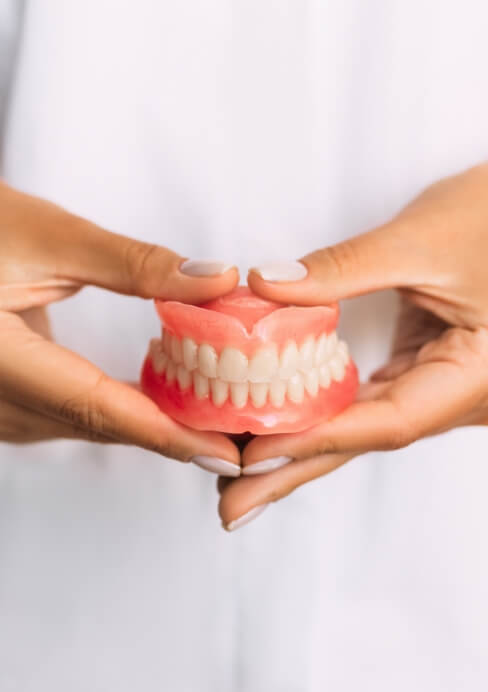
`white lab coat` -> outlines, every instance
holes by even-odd
[[[351,692],[361,689],[377,692],[480,692],[488,687],[487,431],[465,428],[390,454],[369,454],[295,493],[236,534],[224,534],[217,519],[215,476],[139,450],[63,441],[23,447],[0,445],[0,689],[4,692]],[[228,258],[244,268],[267,259],[290,259],[383,222],[427,183],[480,161],[488,150],[487,7],[483,0],[183,0],[179,1],[31,0],[26,5],[4,137],[3,173],[13,185],[53,200],[113,230],[166,245],[187,256]],[[88,289],[51,309],[57,340],[89,357],[117,378],[136,378],[149,338],[158,334],[159,324],[151,303]],[[394,297],[381,295],[350,301],[343,309],[342,328],[364,376],[386,356],[394,318]]]

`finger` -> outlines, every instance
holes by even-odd
[[[374,399],[359,401],[335,418],[300,434],[278,435],[252,440],[242,454],[243,474],[249,473],[248,466],[258,462],[263,466],[263,461],[284,456],[293,459],[301,459],[334,452],[360,452],[401,448],[422,437],[440,432],[461,423],[473,412],[486,412],[488,337],[484,335],[480,337],[469,332],[459,335],[463,330],[451,330],[434,344],[420,353],[415,367],[390,383],[374,384]]]
[[[125,443],[139,446],[182,461],[188,461],[198,456],[209,457],[239,466],[240,456],[236,447],[226,436],[216,433],[200,433],[180,425],[163,414],[152,401],[136,389],[111,379],[96,367],[76,354],[56,344],[45,341],[41,336],[30,331],[20,317],[9,313],[0,313],[0,395],[5,399],[43,414],[92,434],[102,435]]]
[[[341,299],[393,287],[408,287],[427,281],[430,274],[427,252],[419,253],[412,241],[412,234],[406,223],[397,221],[336,245],[319,250],[304,257],[299,262],[286,265],[265,265],[251,269],[248,276],[248,284],[254,292],[270,300],[307,306],[331,303]]]
[[[222,487],[219,512],[224,528],[231,531],[241,527],[257,516],[260,511],[271,503],[281,499],[302,485],[334,470],[351,459],[353,455],[341,454],[335,454],[299,461],[262,476],[245,477],[234,480]]]
[[[63,297],[85,284],[92,284],[118,292],[148,298],[158,297],[192,303],[201,303],[229,292],[239,282],[237,269],[225,262],[217,261],[186,262],[183,257],[165,247],[149,244],[108,231],[57,206],[1,185],[3,220],[6,228],[15,233],[11,260],[12,272],[2,275],[3,291],[6,301],[16,302],[15,288],[31,293],[31,301],[25,305],[41,304],[43,292],[49,297],[45,301]],[[34,256],[36,264],[35,276],[30,274]],[[3,309],[13,309],[3,301]],[[21,304],[14,309],[23,309]]]

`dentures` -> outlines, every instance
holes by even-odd
[[[287,307],[261,299],[244,287],[240,287],[226,296],[201,306],[155,301],[164,325],[162,339],[152,339],[142,374],[142,388],[170,416],[191,427],[202,430],[215,430],[231,433],[250,432],[256,434],[299,431],[337,414],[353,401],[357,388],[357,371],[349,355],[347,345],[337,337],[335,329],[338,318],[338,306],[316,307]]]

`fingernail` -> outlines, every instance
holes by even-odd
[[[202,277],[219,275],[223,274],[233,267],[233,265],[219,260],[192,260],[190,259],[183,262],[180,266],[180,271],[188,276],[197,277]]]
[[[289,463],[293,460],[292,457],[284,456],[280,456],[267,459],[243,467],[242,471],[243,475],[255,475],[267,473],[275,470]]]
[[[192,458],[190,461],[204,470],[224,476],[229,476],[236,477],[240,476],[241,471],[240,467],[232,463],[222,459],[213,457],[199,455]]]
[[[297,261],[293,261],[294,262],[269,263],[253,268],[253,270],[260,275],[263,280],[274,282],[292,282],[304,279],[307,275],[308,271],[305,265]]]
[[[259,516],[269,505],[269,503],[261,505],[255,507],[242,516],[223,527],[228,531],[231,532],[236,530],[247,524]]]

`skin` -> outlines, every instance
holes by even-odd
[[[301,259],[309,271],[305,280],[293,283],[273,283],[265,281],[252,269],[247,280],[252,290],[268,299],[300,305],[321,304],[386,289],[396,289],[401,296],[401,308],[390,361],[361,388],[359,401],[333,420],[317,426],[304,433],[253,438],[242,452],[242,466],[284,455],[294,459],[288,465],[268,474],[218,483],[221,494],[219,509],[224,527],[256,506],[281,499],[302,485],[332,471],[356,456],[374,450],[394,450],[408,445],[421,438],[461,426],[488,425],[488,165],[484,164],[432,185],[387,224],[333,247],[320,250]]]
[[[152,401],[131,385],[114,380],[81,356],[53,342],[44,307],[54,301],[67,299],[88,284],[120,293],[147,299],[156,297],[194,303],[211,300],[230,291],[239,282],[236,268],[214,277],[189,277],[178,270],[184,258],[165,248],[144,243],[109,232],[50,203],[17,191],[0,182],[0,440],[18,444],[58,438],[78,438],[100,442],[115,442],[138,446],[181,461],[188,461],[195,455],[214,456],[239,465],[239,450],[225,435],[197,432],[176,423],[163,414]]]

